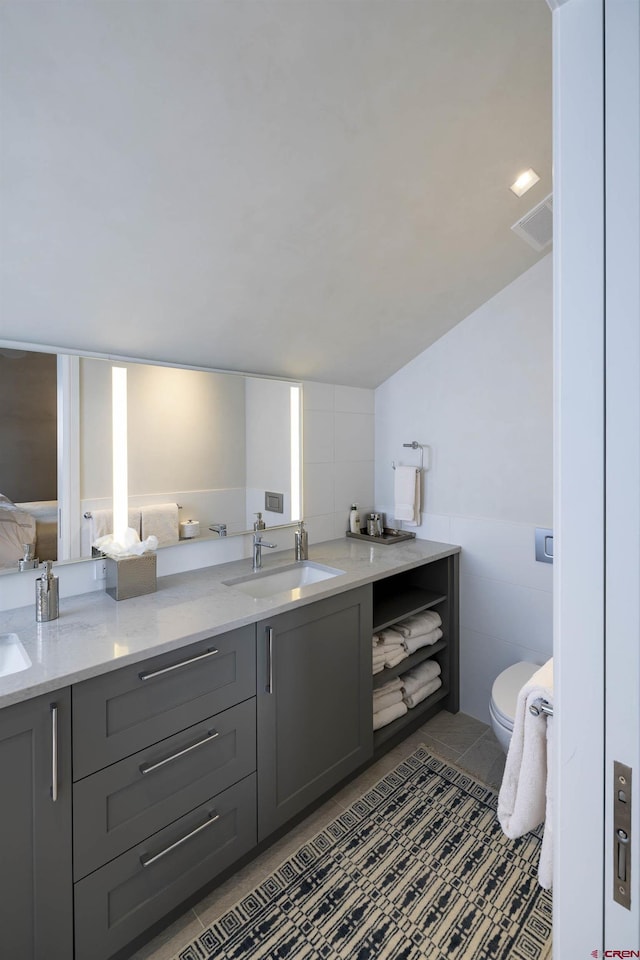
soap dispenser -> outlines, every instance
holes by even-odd
[[[36,587],[36,622],[46,622],[58,618],[59,612],[59,579],[52,574],[52,562],[48,560],[44,563],[45,571],[40,578],[36,579],[35,583]]]
[[[266,525],[262,517],[262,512],[258,512],[255,514],[257,518],[254,522],[253,527],[254,531],[266,530]]]

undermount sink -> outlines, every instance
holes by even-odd
[[[16,633],[5,633],[0,635],[0,676],[16,673],[28,668],[32,665],[29,657],[18,637]]]
[[[310,561],[302,561],[272,570],[265,570],[223,582],[225,586],[229,586],[241,591],[254,599],[264,599],[281,593],[293,591],[344,574],[345,571]]]

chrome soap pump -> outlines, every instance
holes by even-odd
[[[40,578],[36,579],[35,583],[36,587],[36,622],[43,622],[50,621],[58,618],[59,612],[59,579],[52,574],[52,561],[44,561],[45,571]]]

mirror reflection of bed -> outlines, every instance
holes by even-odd
[[[57,559],[57,500],[15,503],[0,492],[0,569],[18,569],[18,562],[24,555],[24,544],[33,544],[32,554],[41,561]]]

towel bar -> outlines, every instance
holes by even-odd
[[[413,450],[420,449],[420,463],[419,467],[416,467],[416,472],[423,472],[423,460],[424,450],[423,445],[414,440],[409,443],[403,443],[403,447],[408,448],[415,449]],[[392,467],[395,471],[396,467],[395,461],[392,461]]]
[[[539,699],[531,704],[529,708],[531,714],[538,716],[542,714],[549,716],[554,716],[554,709],[552,704],[549,704],[545,699]]]

